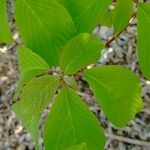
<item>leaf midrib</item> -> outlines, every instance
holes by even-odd
[[[77,140],[76,130],[74,126],[71,113],[69,105],[67,93],[66,92],[65,98],[66,96],[66,103],[68,110],[68,114],[70,119],[71,125],[72,128],[75,141],[76,144]]]

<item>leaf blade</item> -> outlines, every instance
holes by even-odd
[[[114,10],[108,10],[100,20],[99,23],[100,25],[110,27],[113,25],[113,22]]]
[[[49,68],[49,66],[45,60],[38,55],[31,51],[30,49],[23,46],[22,45],[19,49],[18,53],[19,61],[19,68],[21,72],[24,72],[35,69],[42,69],[44,70]]]
[[[0,43],[6,43],[11,44],[12,42],[12,38],[8,23],[7,15],[6,10],[6,0],[1,0],[0,3]]]
[[[150,8],[150,4],[146,3],[147,4],[139,4],[138,7],[138,11],[137,15],[138,23],[137,28],[138,32],[137,39],[138,55],[140,67],[145,76],[149,79],[150,79],[150,72],[149,68],[150,64],[150,44],[149,40],[150,36],[149,28],[150,22],[150,12],[149,14]]]
[[[115,126],[120,127],[124,127],[130,120],[134,118],[135,114],[140,111],[141,111],[142,105],[142,101],[140,97],[141,87],[139,79],[131,72],[124,68],[119,66],[113,66],[109,65],[111,66],[106,66],[96,67],[92,69],[87,71],[84,73],[84,77],[89,84],[96,97],[102,108],[105,114],[108,118]]]
[[[80,143],[82,144],[75,145],[68,148],[66,149],[69,150],[87,150],[86,144],[84,143]]]
[[[109,5],[111,4],[112,0],[91,0],[78,0],[74,1],[66,0],[57,0],[61,3],[66,7],[68,11],[71,15],[75,23],[76,28],[78,33],[85,32],[91,32],[96,26],[96,25],[98,22],[103,16],[108,8]]]
[[[131,18],[133,11],[133,1],[131,0],[126,0],[125,2],[121,0],[117,0],[115,9],[114,10],[114,21],[113,21],[115,33],[116,35],[122,31],[126,27],[129,22],[129,21]],[[120,19],[121,17],[121,21]]]
[[[18,119],[22,122],[26,129],[30,132],[33,137],[34,141],[35,139],[36,149],[38,146],[38,133],[39,125],[40,113],[45,109],[49,102],[53,97],[58,87],[59,79],[55,77],[49,75],[41,77],[40,77],[33,79],[24,87],[19,101],[12,106],[12,108],[16,115]]]
[[[58,66],[59,64],[59,59],[61,50],[70,38],[76,34],[74,24],[70,16],[64,7],[60,4],[54,1],[48,0],[31,0],[33,1],[27,0],[17,0],[16,4],[15,15],[16,23],[19,29],[21,35],[24,41],[25,45],[31,49],[34,52],[38,54],[44,58],[48,63],[51,66]],[[21,9],[22,11],[19,10]]]
[[[44,129],[44,133],[45,149],[51,149],[55,150],[62,149],[70,149],[76,147],[74,146],[79,144],[85,148],[85,143],[87,150],[92,150],[90,149],[97,150],[102,149],[104,148],[105,140],[104,135],[99,125],[99,124],[94,116],[88,109],[77,94],[72,90],[66,87],[58,94],[58,95],[53,105],[45,125]]]
[[[65,46],[62,52],[60,60],[60,66],[64,72],[64,73],[68,74],[72,74],[77,72],[78,71],[82,68],[97,61],[100,57],[101,51],[104,47],[103,43],[100,41],[95,37],[87,33],[82,33],[77,35],[68,42]]]
[[[49,67],[49,66],[41,57],[34,53],[29,49],[23,46],[22,45],[19,49],[18,54],[19,64],[19,68],[21,72],[20,79],[19,77],[19,82],[15,92],[14,99],[17,99],[21,90],[23,86],[33,78],[47,71],[48,71]]]

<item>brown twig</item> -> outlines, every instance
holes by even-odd
[[[107,133],[104,135],[108,138],[110,138],[110,139],[119,141],[131,144],[137,145],[150,147],[150,142],[142,141],[135,139],[133,139],[125,137],[120,136]]]
[[[133,3],[138,3],[138,0],[132,0],[135,2]]]
[[[118,33],[118,34],[113,36],[110,40],[106,42],[105,47],[110,47],[110,44],[120,36],[123,31],[125,31],[128,26],[132,24],[131,23],[134,19],[136,17],[136,13],[134,13],[131,18],[129,22],[123,30]]]

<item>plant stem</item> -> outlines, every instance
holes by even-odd
[[[150,147],[150,143],[145,141],[142,141],[138,140],[125,137],[120,136],[107,133],[104,135],[108,138],[110,138],[110,139],[119,141],[131,144],[137,145]]]
[[[128,26],[132,24],[130,23],[135,19],[136,15],[136,13],[134,13],[131,18],[129,22],[124,29],[118,33],[118,34],[113,36],[110,40],[106,42],[105,47],[110,47],[110,44],[119,37],[122,32],[123,34],[123,31],[125,31]]]

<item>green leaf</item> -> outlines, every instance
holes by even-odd
[[[62,3],[67,9],[71,15],[74,21],[78,32],[91,32],[96,26],[96,25],[98,22],[103,16],[107,10],[112,1],[112,0],[78,0],[56,0]]]
[[[113,66],[109,65],[111,66],[99,66],[85,72],[84,75],[85,78],[88,82],[97,99],[101,106],[105,114],[108,118],[115,126],[119,127],[123,127],[131,120],[132,120],[137,112],[141,111],[142,105],[142,101],[140,97],[141,89],[140,81],[136,75],[127,69],[124,68],[120,66]]]
[[[110,27],[113,25],[113,22],[114,10],[108,10],[104,15],[99,22],[100,25]]]
[[[21,73],[19,81],[15,94],[14,99],[17,99],[21,90],[22,87],[33,78],[45,72],[49,69],[49,66],[41,57],[34,53],[29,49],[23,46],[22,45],[19,49],[18,55],[19,59],[19,66]]]
[[[64,48],[62,53],[61,55],[60,62],[60,66],[66,75],[67,74],[73,74],[80,70],[82,68],[88,65],[97,61],[100,57],[101,52],[104,47],[104,46],[100,40],[99,40],[95,37],[94,36],[87,33],[82,33],[77,35],[68,42]]]
[[[45,70],[49,69],[49,65],[45,62],[45,60],[38,55],[32,52],[30,49],[23,46],[22,45],[19,49],[18,55],[19,59],[19,68],[21,72],[24,72],[32,70],[39,70],[37,69]]]
[[[74,77],[69,77],[71,76],[64,75],[63,79],[68,86],[72,88],[77,90],[78,88],[77,82],[76,81]]]
[[[36,148],[38,148],[38,138],[39,124],[40,114],[46,107],[50,101],[53,97],[58,87],[59,79],[55,77],[49,75],[46,76],[40,77],[33,79],[29,82],[27,84],[23,89],[22,93],[21,94],[20,100],[12,106],[12,108],[18,118],[29,132],[30,132],[34,139],[36,144]]]
[[[114,11],[114,24],[113,22],[115,33],[116,35],[121,32],[121,31],[125,29],[125,28],[129,22],[129,21],[131,18],[133,11],[133,0],[127,0],[125,1],[121,0],[117,0],[116,5]]]
[[[0,43],[6,43],[11,44],[12,42],[12,38],[11,33],[9,29],[7,16],[6,9],[6,0],[0,0]]]
[[[52,0],[17,0],[15,7],[15,15],[16,23],[19,29],[21,35],[26,46],[30,48],[33,51],[41,56],[47,61],[50,66],[58,66],[60,53],[63,47],[67,42],[69,39],[75,35],[75,28],[72,19],[65,8],[60,4]]]
[[[72,89],[65,87],[58,95],[53,105],[46,121],[46,123],[44,129],[44,137],[45,149],[48,150],[52,149],[53,150],[72,150],[75,145],[78,145],[82,143],[81,148],[82,146],[88,148],[85,150],[100,150],[104,149],[105,141],[104,133],[103,132],[98,121],[82,100]]]
[[[137,34],[138,32],[137,40],[138,54],[139,62],[141,69],[146,77],[150,80],[150,32],[149,28],[150,24],[150,3],[146,3],[144,4],[139,4],[138,7],[138,17],[137,15],[138,22],[138,26],[137,27],[138,29]]]
[[[69,150],[87,150],[86,144],[84,143],[80,143],[82,144],[75,145],[68,148],[66,149]]]

